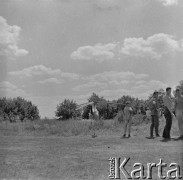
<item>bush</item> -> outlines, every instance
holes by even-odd
[[[30,101],[28,101],[20,97],[14,98],[8,98],[8,99],[4,97],[0,99],[0,109],[1,119],[5,120],[7,119],[11,122],[16,122],[17,118],[18,119],[22,121],[23,121],[26,119],[35,120],[33,119],[38,119],[40,118],[39,114],[39,110],[38,110],[37,106],[36,106]]]

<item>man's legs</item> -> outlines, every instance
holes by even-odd
[[[127,128],[128,122],[125,118],[124,122],[125,120],[124,125],[124,132],[123,137],[127,136],[126,135]]]
[[[183,136],[183,111],[181,110],[176,110],[176,117],[178,121],[179,131],[180,137]]]
[[[182,115],[181,118],[182,116],[180,124],[181,126],[181,132],[183,136],[183,109],[182,111]]]
[[[172,116],[169,110],[167,108],[165,111],[164,117],[165,115],[166,123],[163,133],[163,138],[170,138],[170,133],[172,122]]]
[[[157,115],[155,116],[154,116],[155,130],[156,136],[159,136],[159,116]]]
[[[150,137],[153,137],[153,132],[155,124],[154,121],[154,115],[151,115],[151,120],[150,133]]]
[[[132,120],[133,119],[129,119],[128,126],[128,136],[130,137],[131,130]]]

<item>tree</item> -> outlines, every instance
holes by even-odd
[[[74,117],[78,117],[79,115],[79,111],[76,110],[77,106],[76,102],[72,101],[74,100],[65,99],[63,102],[58,105],[57,105],[55,114],[56,116],[57,117],[62,120],[66,120]]]
[[[4,112],[8,118],[10,122],[14,122],[17,120],[15,118],[17,114],[17,108],[15,104],[15,101],[13,99],[9,98],[10,99],[6,99],[5,107],[4,108]]]
[[[91,93],[93,94],[89,97],[88,102],[94,102],[96,104],[100,102],[100,101],[104,101],[105,99],[103,97],[99,97],[96,93]]]
[[[8,99],[4,97],[5,98],[0,99],[0,109],[1,117],[3,117],[3,120],[8,119],[9,119],[10,122],[14,122],[18,119],[19,119],[23,122],[26,119],[35,120],[33,119],[38,119],[40,118],[39,114],[39,110],[38,110],[37,106],[36,106],[30,101],[28,101],[20,97],[14,98],[8,98]]]

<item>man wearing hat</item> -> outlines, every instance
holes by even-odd
[[[181,95],[181,91],[178,87],[176,90],[175,106],[175,111],[176,117],[178,121],[179,131],[180,135],[179,139],[183,139],[183,95]]]
[[[153,96],[150,101],[149,106],[150,104],[151,115],[151,119],[150,134],[150,138],[153,138],[153,132],[155,128],[155,131],[156,137],[159,137],[159,111],[160,105],[158,99],[158,91],[155,91],[153,94]]]

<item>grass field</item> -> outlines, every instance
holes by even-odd
[[[140,162],[145,165],[153,162],[158,163],[160,158],[168,164],[175,162],[181,165],[182,157],[182,141],[173,140],[166,142],[161,141],[162,138],[146,139],[146,136],[149,136],[149,128],[150,124],[146,122],[142,123],[134,123],[132,130],[132,137],[128,139],[120,139],[122,132],[122,125],[112,120],[101,122],[98,124],[92,123],[88,121],[72,121],[66,122],[50,121],[46,121],[8,124],[2,123],[0,125],[0,179],[33,179],[37,180],[41,179],[86,180],[104,180],[108,179],[109,171],[109,158],[112,157],[129,157],[131,158],[130,162],[126,165],[126,169],[132,170],[134,162]],[[177,122],[174,120],[172,131],[172,136],[178,136]],[[165,122],[161,119],[160,128],[160,134],[162,134],[162,130]],[[153,173],[153,179],[158,179],[156,168]],[[94,131],[97,135],[96,139],[91,137]],[[120,179],[124,179],[122,175]]]

